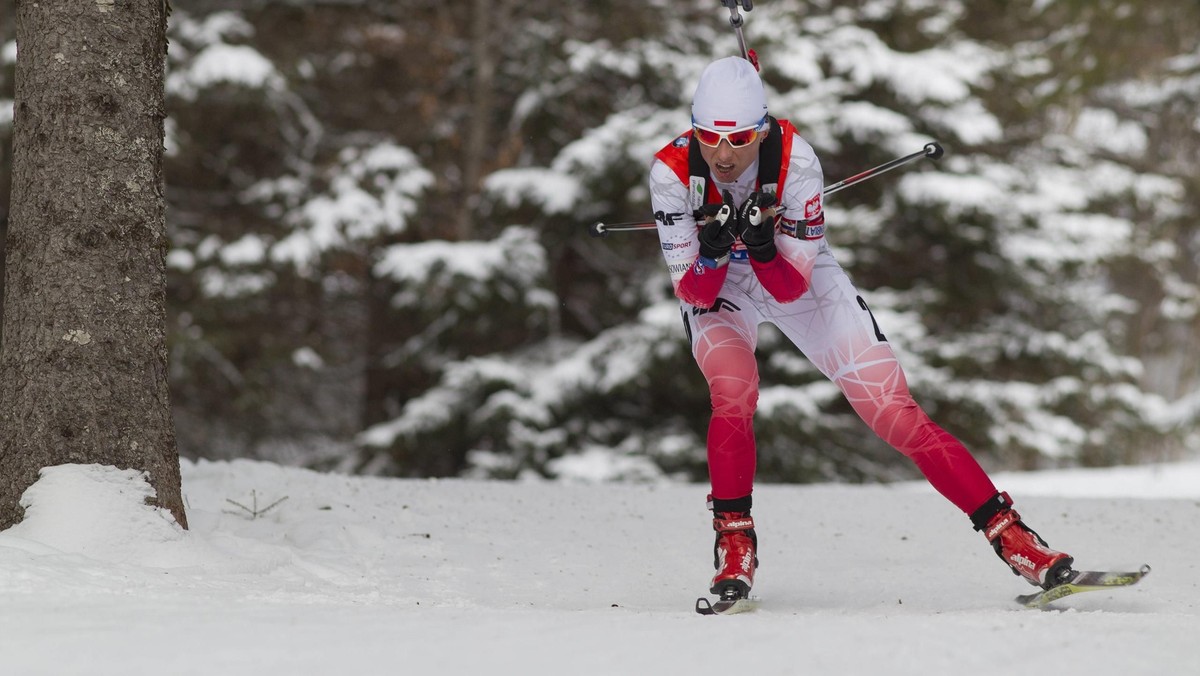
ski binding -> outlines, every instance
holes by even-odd
[[[711,602],[705,597],[698,598],[695,607],[697,613],[703,615],[729,615],[752,611],[758,606],[758,598],[744,595],[742,591],[732,586],[727,586],[716,601]]]
[[[1089,571],[1071,571],[1063,582],[1048,589],[1025,595],[1016,596],[1016,601],[1027,608],[1044,608],[1048,604],[1068,596],[1079,593],[1131,586],[1137,583],[1151,571],[1149,565],[1143,565],[1139,570],[1131,572]]]

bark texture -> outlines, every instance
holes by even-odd
[[[68,463],[94,463],[144,470],[159,500],[186,527],[180,488],[178,454],[168,392],[165,329],[165,205],[162,173],[166,7],[164,0],[27,0],[17,4],[17,56],[14,118],[12,205],[7,236],[3,344],[0,348],[0,530],[23,519],[19,498],[44,467]]]

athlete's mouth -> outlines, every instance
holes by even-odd
[[[717,163],[716,168],[718,172],[727,174],[733,171],[735,165],[729,164],[725,164]]]

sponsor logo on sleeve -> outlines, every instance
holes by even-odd
[[[678,137],[672,142],[673,147],[681,148],[689,145],[689,140],[685,134]]]
[[[705,202],[706,178],[698,176],[689,176],[689,191],[690,205],[694,211],[704,206]]]
[[[684,214],[680,212],[671,212],[659,211],[654,214],[655,220],[666,226],[673,226],[676,224],[676,220],[684,217]]]

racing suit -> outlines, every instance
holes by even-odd
[[[681,308],[693,355],[710,389],[712,411],[707,436],[707,456],[713,498],[725,500],[751,495],[756,465],[756,451],[752,420],[758,401],[759,377],[755,353],[760,322],[772,323],[842,392],[856,412],[881,439],[912,460],[934,488],[968,515],[997,492],[992,482],[965,446],[928,417],[911,395],[899,362],[862,296],[835,259],[825,239],[822,169],[812,147],[783,119],[784,149],[776,193],[776,264],[791,265],[802,279],[789,294],[764,266],[752,261],[740,240],[735,243],[728,264],[717,268],[700,265],[695,183],[688,176],[689,131],[656,153],[648,182],[663,254]],[[720,202],[719,192],[729,190],[736,206],[760,187],[757,161],[730,185],[709,180],[705,203]]]

